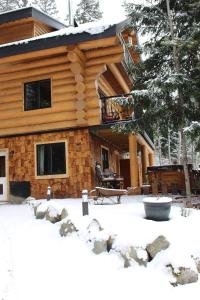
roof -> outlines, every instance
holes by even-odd
[[[19,41],[9,43],[0,45],[0,57],[5,57],[39,50],[48,49],[61,46],[80,43],[82,42],[100,39],[115,36],[119,34],[123,29],[129,25],[129,20],[124,21],[119,23],[114,23],[106,24],[102,21],[91,23],[83,24],[77,27],[64,27],[56,31],[31,38]],[[41,13],[33,8],[30,8],[36,13]],[[23,10],[13,11],[22,13]],[[48,18],[48,16],[42,13],[41,14]],[[0,15],[0,20],[3,15]],[[24,9],[27,11],[29,9]]]
[[[11,22],[21,20],[19,19],[31,18],[31,17],[49,26],[58,30],[66,27],[66,25],[48,15],[33,7],[26,7],[28,8],[24,8],[10,11],[5,12],[0,14],[0,25]]]

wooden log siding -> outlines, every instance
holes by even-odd
[[[31,185],[31,193],[33,197],[40,198],[46,198],[47,188],[50,185],[53,191],[54,197],[64,198],[65,197],[80,197],[82,189],[91,189],[91,171],[92,167],[90,146],[88,130],[84,129],[85,130],[67,131],[54,133],[31,135],[16,137],[12,137],[0,138],[0,149],[8,148],[10,154],[12,151],[13,155],[9,157],[9,181],[30,181]],[[36,165],[34,149],[36,143],[54,142],[62,141],[66,140],[68,144],[68,149],[67,153],[68,159],[68,177],[64,178],[44,179],[35,179],[35,169]]]
[[[0,111],[4,113],[0,115],[0,129],[0,136],[11,134],[24,133],[30,132],[80,126],[97,125],[101,123],[101,104],[98,95],[98,79],[102,73],[106,70],[106,64],[121,62],[123,49],[116,38],[106,38],[105,43],[101,40],[101,49],[91,49],[87,47],[98,47],[99,41],[92,41],[73,46],[59,47],[52,49],[38,51],[0,59]],[[23,112],[24,83],[39,80],[46,79],[50,78],[52,82],[52,107],[50,108],[27,111]],[[103,88],[107,95],[113,94],[114,90],[102,76],[99,83]]]

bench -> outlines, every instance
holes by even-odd
[[[101,204],[103,204],[104,198],[111,198],[116,197],[117,201],[117,204],[120,204],[121,202],[121,196],[129,194],[128,193],[128,191],[124,189],[112,189],[100,187],[94,187],[96,188],[89,193],[92,194],[96,194],[93,197],[94,202],[97,203],[99,199],[101,202]]]

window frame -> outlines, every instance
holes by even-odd
[[[48,179],[61,178],[65,178],[69,177],[69,173],[68,166],[69,166],[68,161],[68,141],[66,140],[54,140],[52,141],[41,141],[34,144],[34,148],[35,164],[35,178],[38,179]],[[52,144],[56,144],[57,143],[64,143],[65,145],[65,161],[66,173],[64,174],[60,174],[42,175],[38,175],[37,172],[37,146],[40,145]]]
[[[110,169],[110,149],[108,147],[101,145],[101,159],[102,169],[104,172],[103,163],[103,154],[102,156],[103,149],[107,151],[108,153],[108,169]]]
[[[22,89],[23,87],[23,111],[26,112],[30,112],[39,110],[48,109],[52,108],[53,104],[53,95],[52,82],[52,78],[50,77],[43,77],[45,78],[41,78],[36,80],[37,79],[31,79],[31,77],[29,81],[29,79],[23,82]],[[28,109],[27,111],[26,106],[26,101],[25,88],[26,84],[36,83],[38,82],[45,81],[48,80],[50,81],[50,95],[51,97],[50,102],[50,106],[42,108],[41,107],[32,109]]]

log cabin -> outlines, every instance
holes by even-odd
[[[30,7],[0,14],[0,200],[8,200],[14,197],[26,197],[30,195],[36,198],[46,198],[49,185],[55,198],[74,197],[79,197],[83,189],[91,190],[95,185],[95,164],[98,160],[104,169],[111,169],[124,178],[125,188],[129,186],[140,188],[146,180],[146,171],[148,166],[152,166],[154,162],[154,150],[153,143],[147,135],[131,134],[127,135],[113,132],[112,128],[113,122],[121,122],[123,118],[122,109],[112,98],[120,94],[129,94],[134,83],[133,79],[128,75],[127,62],[138,63],[139,57],[132,47],[127,47],[128,43],[134,46],[137,42],[137,35],[128,29],[127,21],[116,24],[110,24],[106,25],[89,23],[75,27],[69,27],[41,12],[34,8]]]

